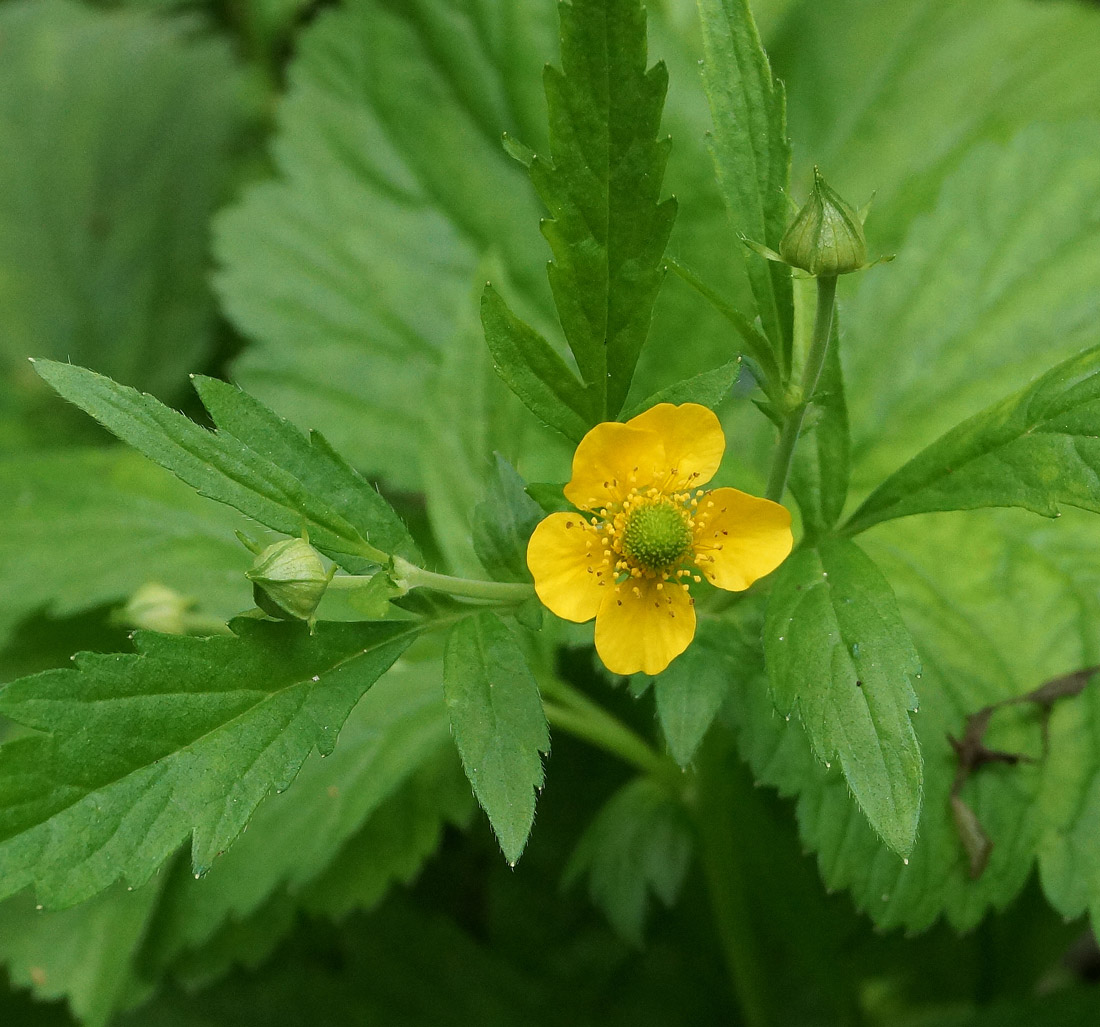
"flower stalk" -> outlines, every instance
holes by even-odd
[[[463,578],[429,571],[398,556],[394,556],[392,578],[395,586],[406,592],[421,586],[455,596],[505,604],[521,603],[535,596],[533,585],[525,583],[512,583]],[[329,588],[348,590],[364,588],[373,580],[374,575],[340,575],[332,579]]]
[[[778,443],[774,453],[765,498],[778,503],[785,492],[795,451],[804,423],[806,414],[817,390],[826,359],[834,314],[837,275],[817,277],[817,301],[812,339],[803,374],[800,398],[797,404],[785,414]]]

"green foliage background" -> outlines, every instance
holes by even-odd
[[[976,774],[964,794],[994,843],[987,871],[974,882],[948,805],[957,761],[949,741],[970,713],[1100,660],[1100,551],[1095,348],[1100,342],[1100,12],[1092,5],[1032,0],[768,0],[752,5],[786,108],[735,2],[651,2],[648,62],[618,76],[632,84],[645,192],[600,178],[588,199],[636,225],[646,276],[568,265],[569,245],[600,244],[599,219],[558,209],[577,193],[537,168],[565,144],[548,126],[540,69],[558,59],[558,9],[548,0],[243,0],[239,3],[0,1],[0,632],[0,682],[52,672],[0,690],[5,807],[0,823],[0,1022],[13,1025],[470,1024],[1071,1024],[1096,1022],[1100,998],[1084,983],[1100,901],[1100,687],[1057,705],[1045,730],[1028,713],[999,713],[988,742],[1034,760]],[[783,322],[784,295],[803,310],[803,284],[742,258],[738,230],[772,245],[790,136],[792,194],[803,196],[815,162],[846,197],[877,196],[867,228],[875,249],[899,258],[841,283],[834,383],[791,480],[807,529],[825,534],[846,510],[850,535],[802,550],[775,579],[770,613],[752,598],[701,628],[694,647],[655,681],[612,682],[592,661],[583,630],[554,625],[534,643],[486,612],[443,643],[400,624],[350,624],[357,612],[333,598],[316,637],[255,625],[231,651],[223,641],[125,635],[116,611],[141,584],[160,581],[224,620],[252,605],[238,530],[300,531],[352,574],[370,562],[370,542],[450,573],[524,580],[515,552],[537,515],[521,484],[566,479],[572,436],[689,379],[723,397],[746,339],[676,274],[661,281],[659,237],[676,206],[667,252],[781,342],[779,363],[796,358],[800,324]],[[552,758],[537,689],[558,674],[671,757],[647,777],[555,730]],[[216,436],[103,384],[95,416],[147,418],[174,440],[157,458],[218,504],[199,495],[53,396],[26,356],[60,360],[44,373],[66,395],[87,385],[66,363],[90,367],[219,428]],[[774,430],[739,386],[718,409],[731,443],[717,482],[763,493]],[[835,684],[837,660],[896,689],[863,725],[897,795],[883,795],[878,771],[833,758],[852,713]],[[837,630],[784,663],[781,618],[809,601],[822,568],[833,576]],[[606,271],[611,313],[598,338],[555,314],[554,297]],[[524,396],[521,354],[538,345],[551,395]],[[83,796],[65,830],[23,826],[73,793]],[[704,783],[687,807],[659,783],[680,766]],[[524,742],[524,757],[494,751],[481,728],[499,721]],[[846,637],[880,616],[879,650],[854,652]],[[472,779],[512,870],[462,775],[498,760],[507,770]],[[737,125],[763,117],[750,175]],[[110,764],[82,748],[85,730],[110,739]],[[567,106],[579,80],[567,67],[550,92]],[[494,696],[485,651],[515,686]],[[290,423],[280,422],[215,379],[237,383]],[[216,677],[228,658],[243,661],[233,689]],[[744,81],[722,101],[732,57]],[[763,631],[772,668],[773,704],[758,642]],[[668,69],[668,97],[660,114],[658,60]],[[751,947],[731,956],[734,921]],[[829,475],[851,466],[849,497]],[[646,348],[635,338],[654,304]]]

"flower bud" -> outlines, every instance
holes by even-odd
[[[291,538],[274,543],[261,551],[246,576],[253,582],[254,601],[259,608],[269,615],[281,619],[311,620],[330,581],[334,570],[326,572],[320,557],[304,538]]]
[[[788,264],[820,277],[830,277],[859,270],[867,266],[867,249],[861,216],[826,183],[815,165],[813,188],[809,199],[798,213],[781,240],[780,257]]]
[[[183,635],[190,631],[189,614],[195,605],[194,601],[159,583],[151,582],[138,588],[116,615],[117,622],[129,627],[169,634]]]

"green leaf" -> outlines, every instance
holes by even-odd
[[[402,489],[419,489],[425,389],[469,302],[470,285],[485,253],[492,249],[504,265],[528,319],[549,307],[537,234],[538,204],[524,175],[500,148],[501,130],[531,134],[536,128],[537,71],[553,49],[553,8],[540,3],[459,5],[418,0],[405,4],[361,0],[322,12],[297,39],[272,154],[277,177],[254,185],[215,224],[215,252],[222,269],[214,281],[230,318],[253,343],[234,367],[234,378],[269,406],[300,424],[319,428],[355,466]]]
[[[817,758],[827,765],[835,758],[858,804],[887,845],[903,856],[912,850],[922,802],[922,763],[919,745],[909,715],[918,705],[911,681],[919,675],[921,664],[888,583],[874,563],[849,540],[825,540],[816,548],[799,549],[779,570],[770,598],[764,637],[769,679],[776,706],[788,716],[796,709]]]
[[[358,701],[340,732],[340,745],[323,759],[318,752],[307,757],[291,787],[263,802],[249,821],[247,830],[198,882],[182,863],[172,875],[146,947],[145,962],[152,967],[176,966],[184,954],[202,949],[230,924],[263,915],[263,906],[284,891],[298,903],[335,913],[338,907],[346,911],[355,902],[356,882],[374,881],[377,898],[414,853],[424,855],[430,841],[438,838],[441,821],[456,810],[454,774],[469,805],[469,791],[454,761],[446,714],[440,693],[438,662],[400,660]],[[450,780],[439,763],[450,751]],[[378,853],[367,853],[364,837],[378,844]],[[403,797],[409,804],[400,807],[405,822],[394,822]],[[407,837],[410,852],[401,846]]]
[[[278,467],[294,476],[308,492],[321,497],[376,547],[387,553],[401,555],[413,561],[419,560],[419,553],[406,527],[387,502],[338,454],[318,432],[310,431],[305,435],[239,388],[213,378],[194,377],[195,389],[221,434],[231,436]]]
[[[238,637],[205,639],[138,633],[136,655],[79,655],[75,669],[47,671],[0,688],[0,714],[42,733],[15,739],[0,749],[0,894],[11,894],[33,882],[41,904],[60,908],[91,896],[121,878],[136,886],[144,882],[187,837],[192,836],[192,862],[201,874],[237,836],[270,791],[287,788],[312,749],[330,753],[348,711],[409,644],[418,629],[406,624],[321,625],[312,637],[304,626],[237,620]]]
[[[307,441],[298,431],[231,387],[202,385],[231,429],[212,433],[150,397],[82,368],[49,361],[35,361],[36,371],[60,394],[85,410],[126,442],[166,468],[204,495],[230,505],[272,529],[293,536],[308,528],[312,543],[353,572],[383,559],[383,554],[363,536],[380,535],[379,542],[399,546],[412,556],[416,550],[399,520],[367,483],[357,476],[316,434]]]
[[[514,315],[492,287],[487,285],[482,301],[482,322],[488,347],[492,355],[496,371],[522,401],[543,422],[576,444],[601,415],[593,409],[592,396],[543,337]]]
[[[7,965],[13,984],[32,990],[39,1000],[66,998],[74,1016],[89,1027],[103,1027],[135,987],[135,959],[160,894],[161,882],[151,882],[140,889],[128,890],[119,885],[80,905],[61,911],[44,911],[37,907],[29,891],[0,902],[0,961]]]
[[[808,183],[813,163],[819,163],[841,195],[876,199],[868,225],[871,248],[907,259],[899,244],[915,214],[932,208],[943,182],[978,143],[1007,141],[1023,128],[1095,117],[1100,101],[1100,82],[1091,74],[1100,42],[1100,15],[1092,5],[1005,0],[977,0],[963,8],[951,0],[929,0],[917,6],[904,0],[835,0],[829,3],[800,2],[769,46],[774,66],[787,87],[789,125],[799,177]],[[982,205],[954,206],[955,240],[963,249],[974,243],[973,233],[958,231],[960,218],[986,230],[996,223],[977,214]],[[1035,184],[1060,168],[1057,152],[1044,151],[1043,161],[1030,161]],[[961,289],[979,280],[956,266],[950,269]],[[1009,216],[1014,232],[1035,226],[1031,218]],[[1084,146],[1095,146],[1095,130],[1081,128],[1077,140]],[[993,170],[987,183],[995,191],[1004,180]],[[892,349],[898,340],[884,333]]]
[[[1076,356],[1048,372],[1030,386],[959,425],[896,472],[873,493],[855,513],[845,530],[854,534],[887,519],[927,512],[1016,505],[1053,518],[1062,503],[1100,512],[1100,346]]]
[[[673,662],[668,669],[654,679],[654,692],[658,719],[672,756],[683,769],[688,767],[729,691],[729,681],[736,669],[726,655],[723,645],[717,645],[712,637],[714,630],[704,621],[690,648]]]
[[[444,693],[455,739],[465,771],[480,804],[484,808],[508,862],[514,865],[521,855],[533,823],[536,795],[544,780],[541,754],[549,753],[550,741],[538,688],[515,636],[494,613],[485,612],[459,622],[449,636],[444,661]]]
[[[977,773],[962,792],[993,844],[987,868],[979,879],[971,880],[968,857],[951,814],[949,799],[958,764],[948,736],[960,737],[966,717],[986,706],[1021,694],[1065,671],[1100,663],[1100,523],[1094,515],[1069,510],[1056,522],[1039,522],[1024,512],[988,510],[960,516],[931,516],[891,522],[865,537],[865,543],[888,576],[921,655],[923,670],[915,684],[922,712],[914,721],[924,759],[924,798],[916,843],[906,864],[871,829],[842,776],[820,765],[802,728],[776,717],[759,673],[746,660],[733,682],[728,710],[738,733],[738,748],[759,779],[796,798],[802,844],[815,851],[826,887],[848,889],[856,906],[883,928],[925,929],[942,916],[958,931],[971,930],[991,908],[1003,909],[1015,899],[1038,865],[1045,896],[1060,915],[1070,919],[1100,907],[1100,863],[1095,838],[1095,797],[1100,779],[1100,688],[1056,704],[1048,729],[1048,745],[1034,713],[1018,708],[995,713],[986,744],[1034,761]]]
[[[622,936],[640,947],[651,892],[667,906],[675,904],[690,864],[693,845],[691,825],[683,805],[651,778],[636,778],[618,791],[598,813],[581,837],[564,873],[567,886],[587,876],[590,898]]]
[[[659,390],[621,415],[624,421],[660,403],[697,403],[713,409],[719,406],[728,396],[741,375],[742,365],[741,360],[735,360]]]
[[[40,454],[0,461],[0,508],[7,512],[0,538],[0,564],[4,569],[4,588],[0,590],[0,647],[19,621],[40,609],[60,618],[109,603],[120,603],[142,585],[154,580],[198,601],[202,612],[228,618],[251,604],[245,574],[252,557],[234,538],[234,530],[247,528],[247,522],[232,510],[195,496],[194,492],[138,454],[119,448]]]
[[[485,500],[474,509],[473,545],[485,569],[498,580],[515,581],[530,581],[531,577],[526,561],[527,544],[536,525],[543,517],[543,512],[538,503],[527,494],[524,481],[506,459],[496,453],[495,471]]]
[[[1100,121],[1027,128],[1007,146],[983,145],[970,153],[946,183],[933,212],[914,223],[894,263],[857,275],[857,291],[844,306],[846,378],[853,434],[853,465],[860,487],[877,486],[886,476],[960,422],[1028,384],[1037,374],[1097,343],[1096,325],[1100,316],[1100,255],[1092,243],[1100,221],[1100,183],[1093,172],[1100,159]],[[980,226],[970,217],[960,221],[960,211],[982,211]]]
[[[760,42],[747,0],[698,0],[703,32],[703,78],[714,126],[711,147],[720,189],[738,233],[777,251],[789,217],[787,194],[791,154],[786,132],[785,96],[782,84],[776,79]],[[748,253],[746,268],[762,325],[783,365],[789,367],[793,334],[793,305],[790,268]]]
[[[659,199],[670,140],[657,140],[668,77],[663,63],[646,71],[646,15],[638,0],[575,0],[560,5],[562,69],[547,65],[543,76],[549,113],[549,160],[511,141],[509,151],[528,167],[532,182],[552,216],[541,225],[555,257],[547,271],[563,331],[584,380],[598,398],[596,421],[616,416],[624,404],[649,326],[663,274],[661,259],[676,213],[676,201]]]
[[[159,19],[137,11],[100,12],[78,3],[4,3],[0,15],[4,54],[0,67],[0,290],[5,329],[0,335],[0,389],[31,399],[36,382],[22,375],[20,366],[32,352],[90,364],[107,374],[165,396],[179,392],[185,373],[206,362],[214,344],[215,310],[206,282],[207,223],[231,175],[230,155],[245,114],[239,75],[226,42],[211,33],[195,33],[193,22]]]
[[[813,402],[808,414],[791,469],[790,488],[798,503],[807,535],[815,537],[831,529],[840,518],[848,492],[850,469],[850,434],[840,353],[839,317],[834,313],[830,343]],[[809,280],[795,282],[796,310],[796,352],[807,353],[812,330],[814,302]]]
[[[311,884],[305,897],[309,909],[339,920],[356,910],[370,909],[378,903],[394,883],[409,884],[440,845],[444,828],[448,823],[462,828],[468,825],[474,806],[467,782],[452,749],[421,765],[404,785],[374,811],[364,827],[348,841],[324,874]]]

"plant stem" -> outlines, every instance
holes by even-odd
[[[794,453],[802,428],[806,413],[811,403],[823,370],[829,342],[835,305],[836,276],[817,277],[817,302],[811,346],[804,368],[800,403],[786,414],[773,460],[765,497],[779,503],[785,493]]]
[[[734,992],[745,1027],[766,1027],[769,1022],[763,971],[757,953],[746,898],[748,885],[732,827],[737,801],[728,756],[732,755],[719,732],[711,732],[699,755],[695,815],[701,860],[711,900],[711,906]]]
[[[617,756],[641,771],[671,786],[677,793],[683,788],[683,776],[673,763],[660,755],[642,738],[601,706],[559,678],[546,677],[540,680],[540,688],[544,695],[544,708],[549,722],[613,755]]]
[[[511,603],[520,603],[535,596],[534,586],[524,583],[511,583],[462,578],[428,571],[413,564],[396,555],[393,559],[395,584],[407,590],[419,587],[425,587],[461,597]],[[372,579],[372,575],[340,575],[333,578],[329,584],[330,588],[352,590],[365,587]]]

